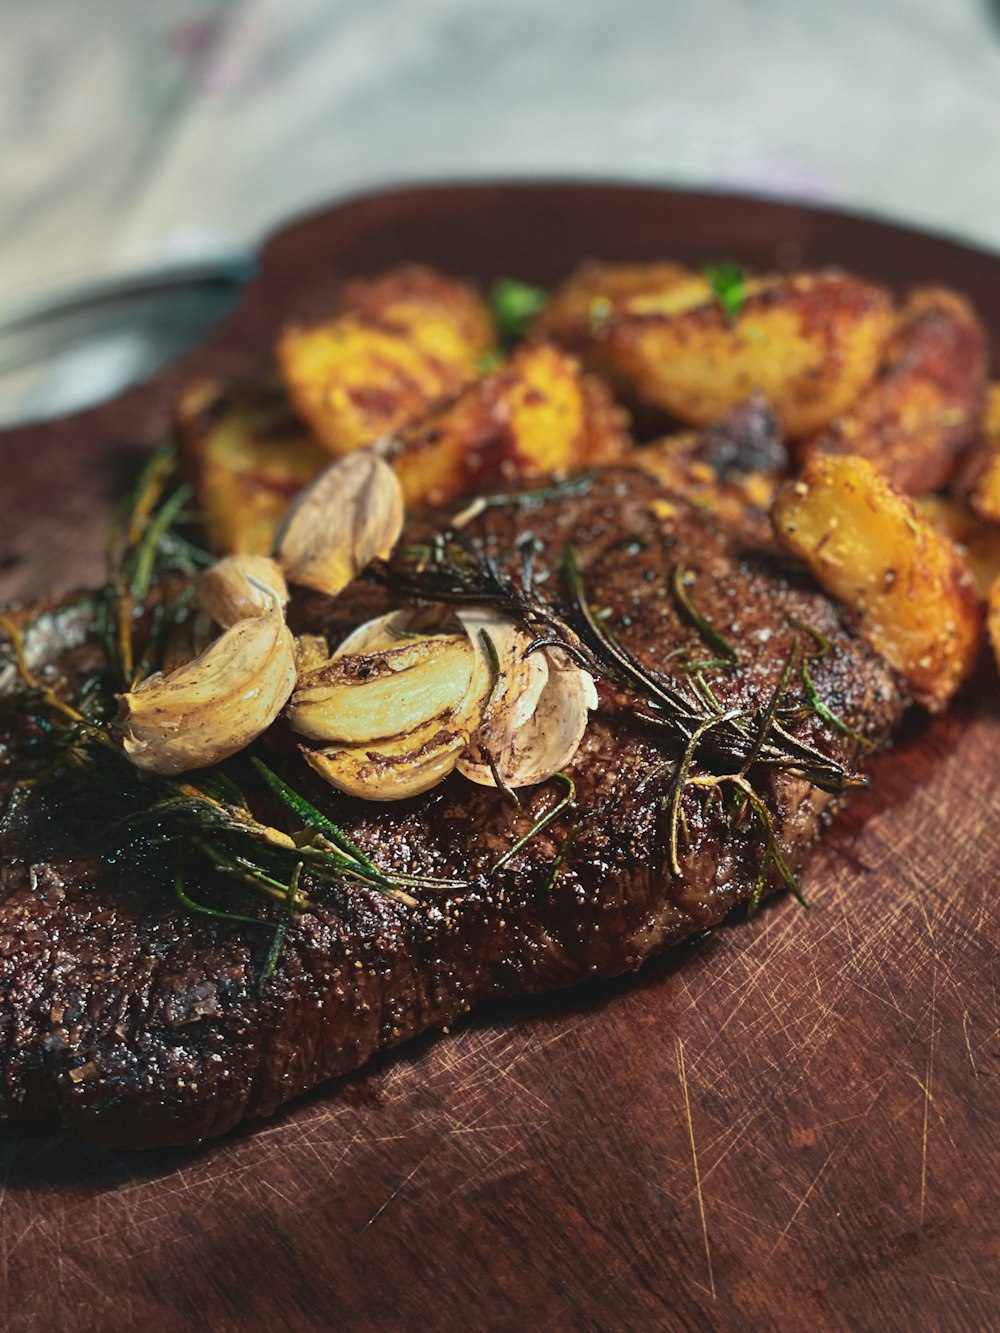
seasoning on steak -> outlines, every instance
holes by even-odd
[[[469,887],[426,893],[416,908],[364,886],[334,889],[303,881],[311,906],[295,916],[273,974],[261,987],[267,933],[185,912],[161,877],[127,859],[112,865],[88,858],[66,815],[41,862],[15,831],[0,848],[0,1113],[6,1118],[51,1115],[96,1143],[126,1149],[182,1144],[224,1133],[246,1117],[267,1115],[299,1093],[365,1062],[374,1052],[451,1022],[485,997],[545,991],[638,968],[644,959],[710,926],[752,895],[765,846],[758,823],[733,818],[713,792],[689,788],[683,799],[682,877],[670,871],[663,813],[677,759],[626,688],[600,680],[600,706],[570,769],[577,800],[493,874],[494,864],[565,792],[556,781],[522,792],[521,806],[456,774],[418,799],[386,805],[346,798],[302,772],[303,790],[379,865],[396,872],[461,878]],[[591,604],[641,662],[668,673],[680,647],[704,656],[704,644],[670,590],[670,571],[680,561],[697,573],[697,607],[740,651],[739,668],[710,672],[711,686],[724,707],[764,708],[775,690],[801,622],[829,640],[832,651],[809,661],[819,698],[852,729],[879,743],[887,738],[907,702],[889,668],[860,640],[800,567],[659,488],[651,477],[622,469],[607,471],[578,493],[485,511],[464,530],[513,573],[519,536],[537,538],[539,587],[556,597],[564,546],[574,543]],[[817,836],[831,797],[786,772],[772,770],[754,779],[768,804],[781,845],[796,868]],[[390,594],[366,584],[353,586],[334,604],[302,603],[297,628],[342,630],[391,606]],[[805,708],[788,726],[824,754],[853,767],[858,761],[859,740]],[[0,771],[8,790],[22,762],[23,727],[0,720]],[[93,647],[77,641],[61,658],[67,674]]]

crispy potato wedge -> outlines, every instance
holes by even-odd
[[[587,327],[572,326],[572,337],[561,332],[573,310],[584,305],[575,293],[557,295],[550,310],[541,314],[537,328],[584,352],[586,362],[643,403],[665,410],[681,421],[702,426],[718,422],[756,389],[762,390],[778,415],[784,433],[795,438],[817,432],[846,411],[875,376],[893,320],[890,296],[880,287],[840,273],[800,273],[746,280],[746,297],[737,316],[730,318],[702,275],[668,275],[647,291],[630,290],[626,295],[607,297],[594,320],[592,298]]]
[[[817,455],[809,460],[799,480],[786,482],[776,499],[772,514],[776,536],[787,550],[804,560],[819,583],[857,614],[861,630],[870,643],[907,681],[914,698],[935,712],[943,708],[973,667],[982,641],[983,621],[982,608],[963,562],[953,543],[917,514],[910,500],[896,491],[868,460],[851,456]]]
[[[294,495],[329,463],[329,457],[292,414],[286,397],[279,384],[264,381],[230,387],[208,378],[189,383],[178,401],[175,417],[182,461],[192,481],[203,515],[208,544],[217,553],[267,554],[271,549],[276,529]]]
[[[508,362],[466,390],[456,400],[425,421],[398,436],[387,455],[399,477],[408,507],[438,505],[465,494],[490,492],[507,481],[533,481],[560,477],[596,464],[621,460],[628,448],[626,415],[599,381],[581,374],[577,360],[549,344],[525,344],[518,348]]]
[[[1000,669],[1000,576],[991,585],[988,601],[988,631],[991,644],[998,669]]]
[[[1000,526],[982,521],[968,508],[956,499],[939,495],[920,496],[915,502],[916,513],[950,538],[964,557],[979,595],[985,600],[994,581],[1000,574]]]
[[[983,420],[982,439],[983,460],[970,495],[970,502],[974,510],[983,518],[995,522],[1000,522],[1000,384],[994,383],[988,386]]]
[[[325,449],[336,456],[356,449],[418,421],[437,405],[451,398],[480,374],[484,358],[495,350],[496,335],[487,305],[470,287],[423,267],[398,268],[373,279],[349,283],[343,291],[340,311],[329,321],[310,325],[290,325],[281,335],[276,346],[279,368],[295,408]]]
[[[804,453],[850,454],[871,459],[897,488],[914,496],[940,489],[951,479],[980,429],[989,350],[985,330],[968,300],[944,288],[926,288],[912,293],[900,312],[878,377],[847,412],[805,446]],[[1000,471],[998,467],[998,503],[1000,499]]]
[[[775,416],[761,396],[756,395],[717,425],[700,432],[684,432],[635,448],[628,461],[657,477],[667,489],[681,494],[699,506],[732,523],[766,522],[775,492],[788,467],[788,453],[780,437]]]

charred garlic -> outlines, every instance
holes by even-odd
[[[481,718],[489,683],[480,672],[472,643],[456,623],[457,633],[427,634],[408,627],[423,617],[401,612],[372,621],[356,630],[328,662],[301,678],[288,710],[291,728],[323,748],[302,747],[306,759],[325,780],[344,791],[373,800],[396,800],[415,795],[435,785],[452,771]]]
[[[455,768],[480,785],[514,787],[537,783],[553,775],[574,757],[596,699],[592,678],[554,650],[530,653],[531,637],[519,624],[486,607],[462,609],[456,621],[447,607],[382,616],[354,630],[326,664],[301,678],[289,709],[290,726],[311,743],[301,747],[309,764],[335,787],[370,800],[398,800],[428,790]],[[429,633],[435,622],[442,632]]]

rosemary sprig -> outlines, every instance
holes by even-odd
[[[671,581],[674,594],[684,613],[710,648],[714,650],[724,665],[735,665],[739,660],[739,655],[737,651],[721,632],[717,630],[695,605],[688,588],[695,580],[695,574],[679,561],[674,567]],[[714,662],[702,665],[714,665]]]
[[[579,664],[589,668],[596,664],[579,637],[544,599],[506,576],[493,556],[470,542],[463,532],[450,528],[439,535],[430,548],[418,553],[416,564],[376,562],[367,571],[368,577],[401,597],[418,602],[437,602],[449,605],[486,605],[495,608],[535,633],[535,637],[527,649],[529,653],[556,646]],[[522,566],[529,571],[532,558],[528,546],[522,546]]]
[[[824,702],[819,695],[809,668],[809,660],[819,660],[828,656],[832,650],[829,640],[818,630],[793,616],[787,618],[792,626],[810,636],[817,645],[815,652],[805,654],[801,671],[803,688],[808,702],[813,711],[825,722],[835,730],[849,737],[866,750],[875,749],[874,744],[869,738],[852,728],[830,708]]]
[[[545,888],[545,893],[551,893],[554,889],[573,845],[583,826],[583,821],[581,820],[573,824],[568,831],[552,863]]]
[[[216,909],[195,901],[187,892],[181,857],[178,855],[174,881],[175,895],[183,907],[190,912],[220,920],[259,927],[268,927],[273,924],[264,919]]]
[[[289,927],[298,902],[299,884],[304,862],[299,861],[294,868],[287,890],[285,909],[277,926],[261,975],[261,985],[272,975],[283,948]]]
[[[190,486],[182,485],[170,490],[175,477],[176,457],[173,445],[167,444],[155,450],[143,468],[132,492],[126,496],[113,518],[106,544],[107,584],[99,616],[100,630],[110,666],[126,689],[133,688],[155,662],[172,630],[187,617],[191,595],[163,596],[151,613],[146,645],[137,651],[134,638],[153,581],[173,568],[188,575],[211,563],[212,558],[174,530],[193,492]]]
[[[552,781],[558,781],[564,784],[566,788],[565,795],[552,806],[535,824],[498,858],[488,872],[491,876],[508,864],[519,851],[548,827],[576,798],[576,788],[573,779],[563,771],[553,775]]]
[[[254,767],[270,789],[294,814],[322,836],[356,865],[376,878],[381,877],[381,873],[374,865],[356,846],[341,829],[286,783],[255,755],[251,760]]]
[[[588,604],[574,551],[569,547],[564,554],[564,574],[574,606],[582,626],[582,637],[608,672],[637,693],[649,709],[640,715],[645,721],[673,732],[686,745],[708,715],[718,719],[725,711],[701,672],[693,672],[687,681],[694,691],[687,694],[673,686],[662,674],[646,668],[607,630]],[[713,766],[738,772],[752,753],[754,766],[776,768],[804,778],[824,790],[840,792],[860,782],[839,763],[787,732],[769,706],[748,712],[737,710],[701,733],[698,754]],[[766,719],[772,740],[758,734]]]
[[[51,829],[72,824],[78,845],[84,842],[109,863],[137,858],[155,874],[161,858],[148,854],[157,847],[174,847],[179,855],[172,878],[173,894],[185,911],[221,921],[270,928],[274,933],[261,981],[271,975],[295,913],[313,907],[302,880],[343,890],[360,883],[410,908],[420,907],[422,892],[465,887],[464,881],[390,872],[375,865],[338,826],[259,759],[250,766],[267,795],[279,801],[283,828],[259,820],[242,783],[240,760],[174,779],[140,773],[127,759],[114,725],[107,720],[114,681],[128,686],[159,666],[170,632],[185,620],[191,599],[190,588],[176,588],[162,576],[177,567],[191,574],[209,559],[173,530],[191,495],[186,486],[172,489],[173,459],[169,450],[159,450],[149,460],[133,493],[115,515],[107,545],[109,581],[95,603],[96,629],[111,675],[99,670],[83,681],[75,703],[32,672],[21,625],[9,615],[0,614],[0,630],[4,631],[22,688],[4,698],[27,731],[20,742],[32,769],[10,792],[3,815],[4,828],[16,819],[35,836],[49,838]],[[202,902],[186,888],[191,859],[281,908],[280,918],[231,910],[227,903]],[[50,818],[58,805],[60,820]]]
[[[451,519],[449,527],[454,530],[460,530],[475,518],[492,509],[532,507],[551,500],[564,498],[585,493],[592,485],[598,474],[597,469],[591,469],[577,475],[541,488],[527,491],[507,492],[477,497]]]
[[[684,792],[689,782],[689,772],[703,737],[712,729],[733,720],[737,713],[731,712],[707,717],[696,726],[677,765],[668,805],[669,815],[669,845],[671,870],[679,879],[684,877],[678,854],[678,837],[681,815],[681,803]]]

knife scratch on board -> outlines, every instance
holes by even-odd
[[[709,1289],[712,1299],[716,1301],[716,1291],[706,1216],[694,1133],[684,1055],[684,1040],[678,1037],[678,1066],[679,1078],[683,1092],[686,1118],[691,1148],[701,1228],[706,1260]]]
[[[421,1168],[426,1158],[422,1158],[421,1160],[390,1194],[365,1224],[365,1229],[371,1226],[384,1212]]]

